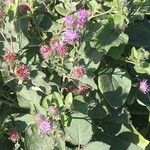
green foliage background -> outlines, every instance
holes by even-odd
[[[150,4],[149,0],[62,0],[28,0],[22,1],[14,0],[14,4],[8,5],[2,3],[1,5],[4,15],[0,20],[0,52],[1,56],[0,63],[0,149],[7,150],[15,149],[32,150],[100,150],[150,150],[149,144],[150,136],[149,132],[150,98],[149,94],[144,94],[139,91],[139,82],[143,79],[150,79],[150,18],[149,14],[150,10]],[[42,44],[49,42],[51,38],[56,37],[60,38],[64,25],[63,17],[70,14],[74,14],[81,8],[85,8],[91,11],[91,15],[85,27],[81,32],[80,40],[74,44],[69,46],[69,53],[63,57],[56,56],[44,61],[40,55],[39,50]],[[30,69],[30,79],[20,84],[10,72],[8,64],[2,60],[2,56],[8,49],[13,49],[18,58],[18,63],[25,63]],[[49,108],[52,104],[56,105],[60,112],[59,117],[54,119],[56,123],[55,135],[41,135],[38,130],[34,118],[36,113],[40,112],[46,116]],[[69,79],[70,70],[76,65],[83,65],[86,70],[86,75],[79,80]],[[71,82],[78,87],[83,84],[91,88],[90,92],[83,95],[66,91],[67,87]],[[9,141],[5,131],[13,127],[17,129],[22,134],[22,138],[18,143],[14,144]],[[32,11],[25,13],[18,12],[18,6],[22,3],[28,3]]]

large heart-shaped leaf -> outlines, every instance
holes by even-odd
[[[96,46],[98,51],[103,51],[108,52],[111,47],[117,47],[122,44],[126,44],[127,43],[129,38],[128,38],[127,34],[123,33],[125,32],[120,33],[116,31],[115,32],[114,24],[112,20],[110,20],[109,23],[106,21],[101,29],[98,34],[97,37],[98,40]]]
[[[127,98],[129,92],[131,88],[131,81],[129,77],[129,76],[126,71],[122,69],[117,68],[114,70],[110,69],[106,72],[103,74],[99,75],[98,79],[98,83],[99,89],[106,99],[110,105],[111,107],[116,108],[121,107],[125,102]]]
[[[92,126],[90,122],[89,123],[89,119],[87,122],[86,118],[87,116],[83,114],[79,113],[74,113],[72,116],[72,118],[70,126],[65,129],[67,137],[69,137],[69,138],[68,142],[69,140],[72,144],[77,145],[84,145],[88,142],[89,142],[92,137],[93,132],[92,130]]]

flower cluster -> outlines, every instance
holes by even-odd
[[[52,55],[52,54],[56,54],[58,56],[62,56],[66,54],[67,54],[68,50],[68,48],[66,44],[62,41],[57,39],[54,39],[52,38],[49,43],[50,44],[44,45],[42,45],[40,49],[40,52],[43,58],[46,59],[50,58]]]
[[[65,26],[66,28],[62,34],[63,38],[64,41],[69,44],[72,44],[78,40],[80,36],[79,33],[80,33],[80,29],[84,28],[85,25],[90,15],[90,11],[84,9],[80,9],[76,14],[76,17],[75,17],[71,15],[69,15],[64,18]]]
[[[73,84],[71,85],[69,85],[67,89],[68,92],[71,92],[75,94],[79,94],[83,95],[89,92],[90,92],[90,87],[86,86],[88,85],[83,85],[83,84],[78,87]]]
[[[35,120],[39,128],[41,134],[47,134],[51,131],[52,127],[52,122],[51,122],[44,116],[40,113],[39,113],[35,116]]]
[[[88,19],[90,15],[90,13],[89,11],[84,9],[80,9],[77,13],[75,18],[71,15],[66,16],[64,19],[65,24],[65,28],[63,32],[62,33],[62,40],[60,40],[53,38],[51,39],[49,44],[43,45],[41,46],[40,51],[41,54],[44,59],[45,59],[49,58],[52,54],[52,52],[53,52],[59,56],[63,56],[64,55],[68,52],[68,48],[67,44],[72,44],[78,40],[79,40],[80,34],[79,36],[80,31],[79,28],[83,28]]]
[[[12,51],[6,51],[4,55],[3,56],[3,60],[8,63],[10,64],[14,64],[15,66],[15,68],[13,72],[17,79],[22,80],[22,81],[28,78],[30,73],[28,67],[27,66],[23,64],[15,65],[16,60],[17,62],[16,54]]]
[[[91,14],[89,10],[84,9],[80,9],[79,12],[78,10],[75,17],[71,15],[66,16],[64,19],[65,24],[67,27],[71,27],[72,29],[72,27],[77,28],[83,28],[88,20],[88,18],[89,18]]]

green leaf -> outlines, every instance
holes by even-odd
[[[30,108],[31,109],[30,111],[34,113],[36,112],[34,111],[42,112],[40,113],[44,114],[47,112],[40,106],[41,96],[42,95],[37,95],[39,94],[35,91],[30,89],[28,90],[27,88],[23,87],[21,91],[17,92],[17,96],[18,102],[20,107],[26,108]]]
[[[65,9],[62,3],[61,3],[57,5],[56,4],[55,8],[57,12],[61,15],[66,16],[66,15],[68,11],[66,8]]]
[[[125,108],[118,108],[120,109],[115,110],[117,109],[111,109],[110,111],[111,113],[103,119],[106,121],[113,122],[115,123],[122,124],[127,124],[131,123],[131,117],[129,111]]]
[[[53,97],[55,100],[58,106],[61,107],[63,106],[63,95],[60,94],[56,92],[54,92]]]
[[[110,105],[111,107],[116,108],[120,107],[125,103],[128,96],[129,92],[131,88],[131,81],[129,77],[129,76],[126,71],[122,69],[117,68],[114,70],[110,69],[106,72],[100,75],[99,75],[98,79],[98,83],[99,89],[106,99]]]
[[[149,58],[150,54],[150,53],[143,48],[136,49],[134,46],[131,50],[131,54],[129,58],[129,60],[130,60],[136,64],[138,63],[142,63],[140,62],[146,60]]]
[[[98,51],[101,51],[108,52],[111,47],[117,47],[122,44],[127,44],[128,40],[128,38],[127,34],[126,34],[122,32],[123,33],[117,33],[119,32],[115,31],[114,25],[112,21],[108,22],[106,21],[103,26],[100,30],[97,36],[98,42],[97,40],[96,47]]]
[[[26,115],[21,114],[15,118],[14,119],[15,127],[21,131],[22,132],[24,132],[28,126],[35,123],[34,116],[29,114],[24,114]]]
[[[135,144],[143,149],[145,149],[149,143],[149,141],[144,138],[135,128],[132,124],[129,124],[125,126],[123,124],[122,127],[118,135],[116,136],[118,137],[129,142],[131,142]]]
[[[100,133],[98,137],[99,140],[103,141],[103,142],[108,144],[110,145],[110,149],[113,150],[144,150],[138,146],[137,145],[132,143],[132,142],[124,140],[118,137],[109,135],[104,133]]]
[[[37,87],[43,92],[47,94],[51,93],[51,89],[50,82],[47,82],[43,79],[47,77],[46,76],[43,72],[39,71],[37,71],[37,76],[35,77],[34,78],[32,81],[33,84]]]
[[[69,110],[73,102],[73,96],[71,92],[66,95],[68,96],[66,96],[64,101],[66,109],[67,107]]]
[[[91,73],[95,72],[99,65],[101,61],[103,56],[105,53],[101,52],[98,52],[95,48],[91,47],[91,44],[90,46],[89,41],[87,41],[86,44],[83,42],[81,46],[80,49],[82,46],[83,45],[86,45],[82,48],[83,49],[78,51],[83,51],[81,56],[80,57],[81,60],[79,61],[83,64],[84,64],[85,67],[88,68],[87,73],[89,74],[93,74]]]
[[[27,88],[23,87],[21,91],[17,92],[17,96],[18,102],[20,107],[29,108],[30,106],[30,102],[35,103],[33,104],[38,104],[39,105],[40,104],[41,96],[36,93],[38,92],[29,89],[29,91]]]
[[[108,55],[115,59],[119,59],[123,53],[124,51],[124,47],[125,46],[121,45],[117,47],[113,47],[109,50]]]
[[[61,142],[60,140],[56,146],[56,150],[66,150],[66,144],[64,140],[61,140]]]
[[[110,145],[106,144],[102,142],[99,142],[95,141],[97,142],[92,142],[86,145],[83,149],[84,150],[98,150],[100,147],[100,150],[109,150],[110,149]]]
[[[73,106],[73,110],[74,110],[81,113],[86,114],[87,114],[88,105],[87,107],[88,104],[84,101],[84,97],[80,95],[79,97],[79,95],[74,97]]]
[[[150,54],[150,53],[143,48],[135,49],[134,46],[131,50],[131,54],[129,58],[129,61],[130,59],[132,63],[133,61],[134,66],[135,64],[134,68],[137,73],[141,73],[143,74],[145,73],[150,74],[150,63],[148,63],[145,61],[149,58]]]
[[[30,126],[25,133],[25,142],[24,147],[25,145],[25,150],[52,150],[54,149],[53,145],[55,144],[51,144],[54,142],[52,138],[53,137],[50,137],[46,135],[43,135],[45,136],[39,134],[35,131],[34,126]]]
[[[85,75],[86,76],[84,76],[80,79],[78,80],[81,81],[83,84],[88,85],[93,89],[97,89],[97,86],[94,80],[94,79],[91,78]]]
[[[90,2],[88,3],[91,9],[91,11],[93,14],[93,15],[97,12],[98,12],[99,9],[101,9],[101,4],[97,4],[99,3],[95,0],[90,0],[92,1],[88,1]]]
[[[46,96],[42,101],[42,106],[47,109],[49,108],[52,101],[53,95],[54,94],[50,94]]]
[[[69,127],[66,127],[65,132],[66,130],[66,136],[70,139],[68,139],[72,144],[77,145],[84,145],[88,142],[89,142],[92,137],[93,133],[92,128],[92,124],[88,121],[86,119],[86,115],[79,113],[74,113],[72,116],[72,118],[71,123]]]
[[[109,112],[105,105],[101,104],[103,103],[98,103],[96,106],[88,111],[89,117],[91,117],[93,119],[101,119],[105,117],[109,114]]]
[[[140,64],[139,63],[135,64],[134,68],[137,73],[145,74],[145,73],[149,75],[150,75],[150,63],[145,62]]]
[[[61,116],[61,120],[64,127],[66,127],[67,126],[69,121],[69,117],[64,113],[62,113]]]
[[[128,30],[127,28],[127,33],[129,36],[129,43],[135,46],[142,47],[150,47],[150,27],[149,29],[150,23],[147,21],[143,22],[141,22],[129,25]]]

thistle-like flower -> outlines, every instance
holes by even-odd
[[[79,35],[78,32],[74,29],[66,29],[63,33],[63,39],[66,43],[71,44],[72,44],[78,40],[79,39]]]
[[[39,128],[41,133],[43,134],[47,134],[51,129],[52,125],[51,125],[50,121],[46,120],[44,120],[40,123]]]
[[[43,45],[40,49],[40,52],[43,58],[45,59],[49,58],[52,54],[52,52],[51,48],[47,45]]]
[[[10,137],[8,139],[12,141],[14,143],[16,143],[21,137],[21,135],[17,130],[13,129],[9,131],[8,130],[7,135]]]
[[[84,9],[80,9],[77,13],[77,17],[76,22],[77,26],[82,28],[82,26],[83,28],[88,19],[91,14],[89,10]]]
[[[62,56],[60,55],[65,55],[67,53],[68,49],[68,48],[64,42],[60,41],[58,42],[57,43],[55,48],[57,55]]]
[[[64,21],[66,26],[71,26],[69,27],[73,26],[75,19],[74,20],[73,16],[69,15],[65,17],[64,16]]]
[[[23,64],[24,65],[20,65],[16,67],[14,72],[17,78],[21,80],[24,80],[28,78],[30,73],[28,67],[27,66]]]
[[[8,63],[13,63],[16,59],[16,54],[14,52],[10,51],[6,51],[4,55],[3,56],[4,61],[6,61]]]
[[[29,5],[27,4],[23,4],[19,5],[19,8],[18,8],[20,12],[24,13],[28,13],[26,12],[31,10]]]
[[[85,73],[85,70],[83,66],[76,66],[71,70],[70,75],[70,77],[74,79],[79,79],[83,77]]]
[[[90,90],[90,88],[88,86],[82,85],[79,87],[79,94],[85,94],[89,92]]]
[[[35,116],[35,120],[38,126],[41,133],[42,134],[46,134],[50,131],[52,127],[52,123],[48,120],[47,119],[43,114],[39,113]]]
[[[147,94],[149,91],[150,93],[150,85],[148,84],[148,80],[146,79],[142,79],[144,80],[140,81],[139,89],[142,93]]]

